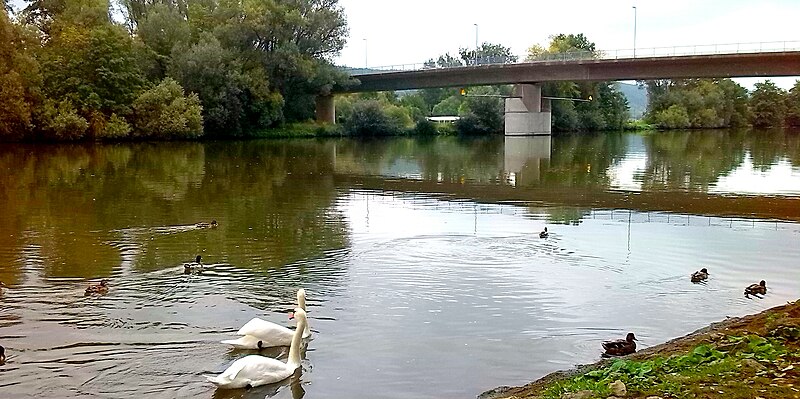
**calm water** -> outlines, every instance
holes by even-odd
[[[634,331],[646,348],[724,318],[756,312],[800,297],[800,133],[712,131],[630,135],[620,134],[549,138],[325,140],[51,146],[1,145],[0,155],[0,279],[9,286],[0,297],[0,340],[10,358],[0,369],[2,398],[86,397],[315,398],[469,398],[496,386],[523,384],[552,371],[598,359],[601,341]],[[298,287],[307,288],[313,339],[308,346],[302,374],[282,384],[245,391],[217,391],[202,376],[220,372],[242,354],[218,343],[255,315],[284,325]],[[181,264],[200,253],[210,266],[203,275],[184,276]],[[100,278],[110,278],[112,288],[106,297],[85,298],[83,288]],[[744,299],[742,287],[765,278],[771,291],[761,300]],[[704,265],[712,273],[708,284],[692,285],[687,276]],[[219,220],[218,229],[196,229],[194,222]],[[552,235],[540,240],[537,233],[547,225]]]

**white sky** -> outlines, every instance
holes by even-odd
[[[633,5],[637,6],[637,49],[682,45],[794,41],[786,46],[800,49],[800,34],[797,30],[797,19],[800,15],[800,0],[676,0],[666,1],[644,0],[502,0],[486,1],[464,0],[338,0],[347,15],[350,35],[347,45],[336,60],[337,64],[358,67],[365,66],[365,38],[368,65],[372,67],[423,62],[446,52],[456,53],[459,47],[475,47],[475,24],[478,24],[478,42],[499,43],[511,48],[516,55],[524,56],[527,48],[536,43],[547,45],[550,35],[561,33],[583,33],[602,50],[633,49],[634,15]],[[794,78],[772,79],[787,89],[795,82]],[[741,83],[749,88],[755,80],[741,79]]]

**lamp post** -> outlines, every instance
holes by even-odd
[[[364,43],[365,61],[365,69],[368,69],[368,42],[366,38],[363,39]]]
[[[632,6],[632,7],[634,11],[634,24],[633,45],[633,58],[637,57],[636,56],[636,41],[637,21],[637,8],[636,6]]]
[[[475,58],[474,62],[477,67],[478,63],[478,24],[476,23],[474,24],[475,28]]]

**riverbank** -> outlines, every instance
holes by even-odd
[[[500,387],[480,395],[478,399],[550,399],[578,399],[622,397],[647,399],[674,398],[800,398],[800,301],[772,308],[755,315],[728,319],[666,343],[645,349],[627,357],[616,359],[608,359],[567,371],[555,372],[522,387]]]

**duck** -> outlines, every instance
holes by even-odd
[[[2,288],[8,288],[7,285],[5,285],[1,280],[0,282],[0,292],[2,292]]]
[[[97,284],[93,284],[86,288],[85,292],[85,296],[96,295],[104,295],[108,293],[109,290],[108,281],[109,280],[103,279]]]
[[[190,274],[194,271],[198,272],[202,272],[204,268],[203,264],[201,262],[201,255],[197,255],[194,262],[190,262],[184,263],[184,274]]]
[[[212,220],[210,223],[206,222],[199,222],[194,225],[198,228],[214,228],[218,227],[218,224],[216,220]]]
[[[604,355],[611,356],[622,356],[630,354],[636,352],[636,338],[633,332],[627,334],[626,338],[612,341],[607,341],[602,343],[602,347],[603,347],[605,351]]]
[[[255,349],[259,350],[263,348],[279,346],[288,346],[291,344],[295,331],[283,326],[257,318],[253,318],[237,331],[237,335],[242,337],[234,340],[224,340],[220,342],[232,346],[236,349]],[[306,298],[305,290],[301,288],[297,292],[297,296],[298,308],[306,310]],[[306,318],[302,334],[302,338],[306,339],[311,337],[311,332]]]
[[[539,237],[542,238],[548,238],[549,235],[547,227],[546,228],[545,226],[543,231],[539,233]]]
[[[767,289],[765,280],[761,280],[759,284],[753,284],[745,288],[744,293],[746,297],[753,295],[757,296],[760,295],[764,295],[767,293]]]
[[[708,279],[709,274],[706,268],[702,268],[702,269],[698,271],[693,273],[691,276],[691,282],[696,283],[698,283],[704,281]]]
[[[297,369],[301,367],[301,357],[300,353],[304,331],[308,325],[305,311],[299,307],[294,310],[293,316],[297,321],[297,326],[292,337],[288,358],[286,363],[279,360],[259,355],[248,355],[233,362],[227,369],[217,376],[206,376],[207,380],[222,389],[250,388],[279,382],[293,375]]]
[[[5,349],[1,344],[0,346],[0,365],[1,365],[5,364],[6,358],[5,353]]]

